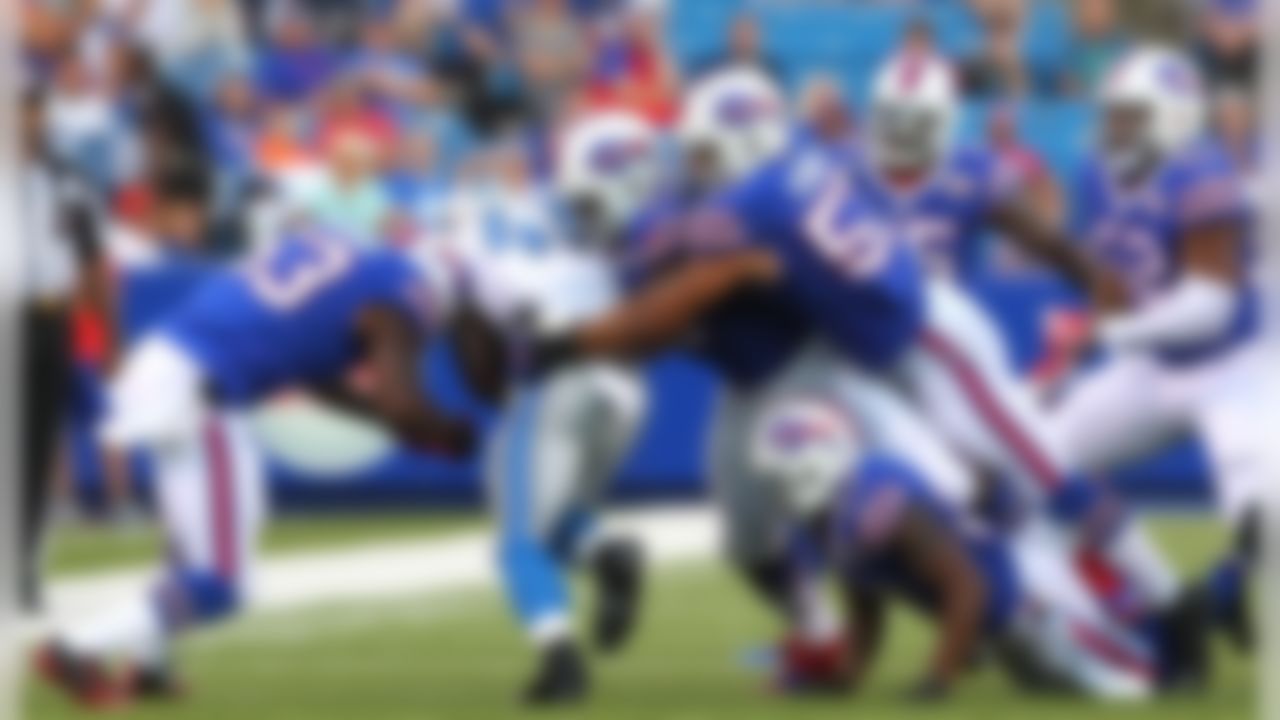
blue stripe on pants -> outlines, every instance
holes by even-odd
[[[568,612],[568,592],[562,572],[549,546],[549,538],[538,537],[534,515],[536,499],[533,495],[533,468],[536,452],[536,430],[542,395],[540,388],[521,392],[513,401],[505,446],[500,468],[502,489],[501,508],[500,568],[508,598],[521,623],[527,627],[550,614]]]

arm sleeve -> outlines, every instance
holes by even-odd
[[[1131,350],[1160,345],[1176,345],[1192,343],[1221,333],[1231,321],[1236,310],[1237,296],[1229,286],[1218,280],[1192,274],[1185,277],[1163,294],[1150,300],[1142,308],[1103,321],[1099,330],[1099,336],[1103,344],[1116,349]]]

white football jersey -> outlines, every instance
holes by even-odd
[[[463,191],[448,207],[443,237],[463,279],[463,292],[495,325],[517,331],[546,335],[567,330],[607,310],[618,296],[611,270],[604,257],[572,243],[545,195],[535,191],[520,193],[486,188]]]

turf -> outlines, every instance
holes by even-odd
[[[265,551],[271,553],[323,549],[327,547],[348,546],[357,543],[426,538],[481,526],[481,515],[459,512],[432,514],[383,514],[354,516],[286,517],[273,520],[268,526],[263,540]],[[158,530],[148,523],[134,526],[108,527],[89,525],[70,525],[57,528],[52,535],[49,560],[50,570],[55,576],[97,571],[155,562],[163,543]]]
[[[513,697],[531,661],[496,594],[488,591],[428,601],[401,600],[357,607],[319,608],[295,615],[261,617],[194,640],[184,650],[190,679],[197,684],[192,696],[182,705],[132,711],[124,717],[206,720],[242,718],[293,720],[418,719],[461,720],[510,717],[518,713]],[[899,695],[921,666],[928,648],[925,628],[912,617],[896,616],[884,662],[857,697],[837,700],[788,701],[766,693],[762,679],[743,664],[745,651],[770,639],[774,629],[769,619],[722,568],[702,565],[664,570],[654,578],[645,625],[625,655],[596,662],[596,695],[584,708],[544,715],[548,717],[766,720],[777,717],[907,719],[917,717],[994,720],[1110,719],[1167,720],[1244,717],[1252,713],[1253,687],[1249,661],[1221,648],[1215,687],[1204,696],[1167,698],[1143,707],[1107,707],[1066,699],[1030,699],[1016,695],[994,670],[980,671],[943,707],[925,709],[904,704]],[[1160,537],[1186,570],[1202,568],[1219,548],[1223,537],[1209,520],[1176,519],[1159,522]],[[41,688],[27,691],[28,717],[40,720],[80,717],[62,699]]]

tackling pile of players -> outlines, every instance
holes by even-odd
[[[448,336],[473,391],[503,408],[503,419],[485,442],[485,474],[504,589],[540,660],[523,697],[537,704],[577,701],[589,691],[589,669],[572,621],[566,574],[576,567],[590,574],[597,590],[592,641],[604,651],[622,648],[635,626],[644,583],[641,547],[601,524],[601,497],[644,414],[645,395],[634,364],[659,351],[682,347],[704,359],[725,382],[710,446],[710,469],[732,560],[750,589],[775,608],[787,631],[779,653],[779,683],[793,693],[855,688],[874,663],[887,604],[905,602],[936,618],[937,638],[912,697],[941,699],[981,657],[999,659],[1027,689],[1065,689],[1104,699],[1138,699],[1207,682],[1206,633],[1219,625],[1246,646],[1251,638],[1245,604],[1266,478],[1277,462],[1253,419],[1263,378],[1258,301],[1250,276],[1252,221],[1238,178],[1222,151],[1204,137],[1205,100],[1193,66],[1175,50],[1144,46],[1120,61],[1103,86],[1101,141],[1080,189],[1070,234],[1035,216],[989,154],[952,147],[960,102],[946,61],[918,52],[894,57],[878,75],[861,147],[830,147],[794,128],[781,92],[753,70],[731,69],[706,77],[688,91],[671,155],[643,120],[613,111],[580,117],[559,139],[551,197],[532,184],[516,148],[493,149],[496,184],[453,205],[445,234],[410,250],[363,250],[301,222],[267,252],[205,287],[134,351],[116,382],[104,440],[155,453],[162,511],[173,552],[154,592],[58,634],[38,652],[43,675],[86,705],[104,707],[178,692],[170,645],[183,630],[229,617],[242,604],[263,512],[261,462],[241,418],[246,407],[286,386],[306,386],[383,422],[411,443],[463,454],[473,445],[470,430],[417,392],[416,359],[424,344]],[[1008,365],[1003,337],[965,289],[980,241],[994,231],[1076,285],[1093,307],[1092,340],[1106,359],[1051,407],[1040,401]],[[1241,541],[1207,582],[1182,583],[1098,474],[1190,431],[1207,441],[1222,506]],[[170,183],[158,188],[163,203],[195,202]],[[838,611],[825,591],[831,584],[845,600]]]

